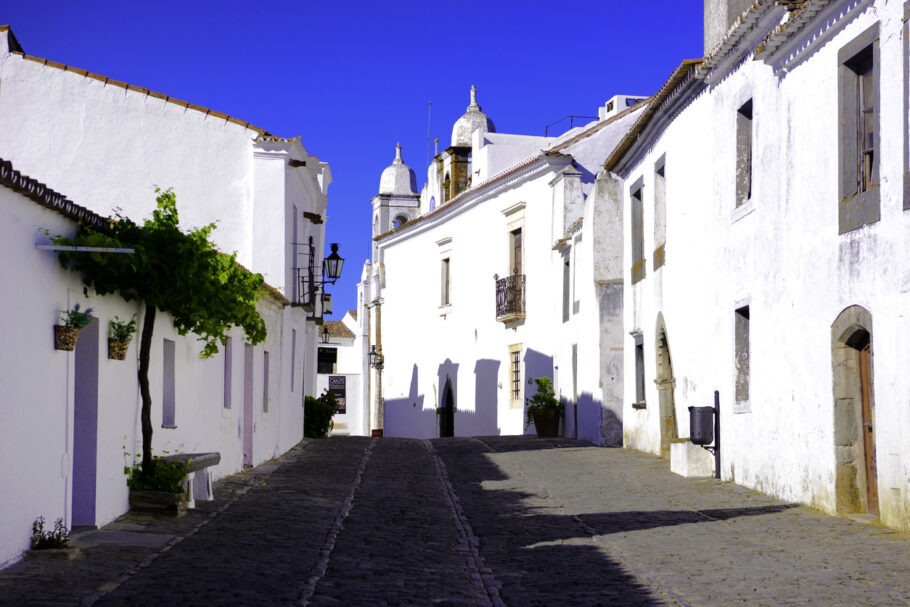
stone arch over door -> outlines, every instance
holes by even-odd
[[[854,305],[843,310],[831,326],[834,414],[834,445],[836,466],[835,485],[836,507],[840,513],[878,513],[878,507],[875,453],[874,398],[874,379],[872,359],[872,314],[863,307]]]
[[[675,381],[672,366],[672,362],[667,333],[662,313],[658,313],[655,335],[656,339],[655,349],[656,357],[656,377],[655,382],[658,392],[660,428],[660,447],[661,457],[669,459],[671,442],[678,437],[678,428],[676,416],[674,395]]]

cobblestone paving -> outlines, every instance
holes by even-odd
[[[0,604],[5,605],[417,605],[548,605],[910,605],[910,535],[828,516],[720,481],[684,479],[670,473],[666,462],[634,451],[595,448],[571,439],[499,438],[426,440],[341,438],[303,443],[281,459],[216,484],[216,499],[181,519],[127,515],[101,530],[77,538],[84,557],[68,561],[29,558],[0,572]]]

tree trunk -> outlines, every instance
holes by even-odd
[[[150,354],[156,311],[155,305],[146,302],[140,345],[140,355],[138,377],[142,401],[141,406],[142,458],[142,468],[143,474],[151,474],[153,464],[151,447],[153,431],[151,420],[151,411],[152,401],[149,386],[148,374],[150,359]]]

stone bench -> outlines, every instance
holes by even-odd
[[[195,500],[210,501],[214,499],[212,485],[212,477],[209,468],[220,463],[221,456],[219,452],[210,452],[208,453],[180,453],[163,457],[160,459],[170,462],[184,462],[187,467],[187,476],[185,488],[187,499],[187,508],[195,508]]]

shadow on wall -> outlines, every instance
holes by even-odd
[[[604,407],[601,402],[590,393],[584,392],[578,396],[577,409],[577,438],[599,446],[602,442],[601,426],[605,416],[616,415]],[[565,426],[564,436],[569,437],[576,437],[575,430],[576,411],[573,410],[573,404],[571,400],[564,400],[565,408]]]
[[[383,426],[385,436],[390,436],[412,438],[426,438],[438,436],[438,428],[436,428],[436,412],[432,409],[424,409],[424,396],[418,392],[418,368],[415,363],[413,367],[408,396],[403,398],[385,400]]]
[[[542,353],[532,349],[526,349],[524,357],[524,373],[521,375],[525,383],[523,392],[525,399],[532,397],[537,391],[536,384],[533,379],[541,377],[547,377],[552,380],[554,373],[554,362],[553,357]],[[537,434],[532,423],[524,429],[524,434]],[[526,409],[527,405],[526,399],[523,408]]]
[[[457,382],[459,365],[448,359],[438,367],[436,402],[427,402],[424,395],[418,392],[418,366],[413,365],[409,393],[407,397],[386,400],[384,406],[384,436],[410,438],[436,438],[440,436],[440,412],[446,380],[450,382],[455,409],[454,422],[454,432],[456,436],[478,436],[499,434],[498,419],[498,377],[501,361],[489,359],[477,360],[474,367],[475,378],[474,411],[459,408],[459,395]]]
[[[475,377],[474,412],[456,408],[455,421],[455,436],[482,436],[499,434],[498,419],[498,377],[501,361],[490,359],[478,359],[475,364],[474,371]]]

